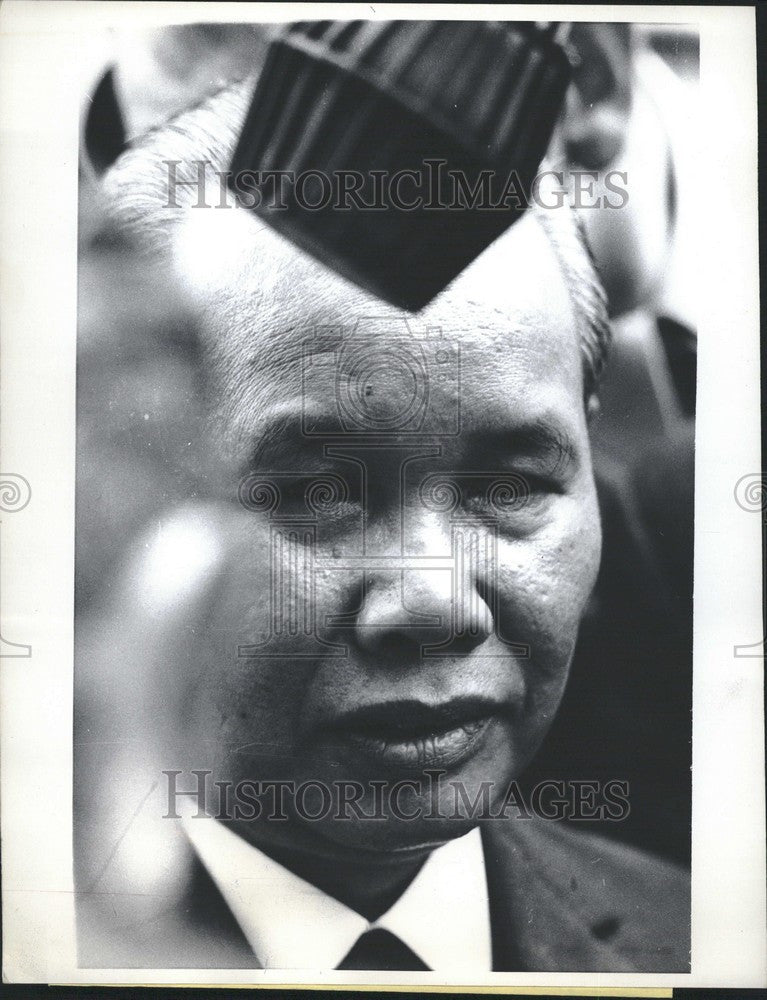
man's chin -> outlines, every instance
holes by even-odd
[[[439,846],[464,835],[485,820],[491,819],[500,805],[502,782],[492,782],[467,775],[461,780],[452,779],[441,782],[427,774],[418,778],[381,782],[378,794],[367,793],[350,808],[343,806],[316,820],[294,816],[294,827],[300,827],[304,836],[325,843],[331,851],[341,849],[339,856],[345,852],[385,854],[405,854]]]
[[[351,820],[347,822],[330,821],[317,824],[314,832],[326,842],[330,850],[342,848],[344,858],[349,859],[351,853],[358,854],[361,860],[364,855],[395,855],[401,858],[409,854],[416,854],[434,849],[471,831],[477,824],[477,818],[451,816],[443,819],[404,820],[397,818],[389,818],[384,821]]]

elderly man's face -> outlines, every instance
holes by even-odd
[[[356,809],[368,816],[389,808],[383,788],[407,779],[397,804],[416,819],[376,821],[293,818],[289,826],[310,840],[388,850],[441,841],[465,831],[469,819],[449,781],[460,782],[471,801],[487,780],[497,801],[537,749],[561,699],[583,609],[597,573],[600,536],[583,400],[581,361],[574,314],[557,260],[535,218],[525,218],[417,317],[406,317],[322,269],[248,216],[207,212],[192,220],[176,241],[182,271],[203,303],[214,445],[224,468],[217,527],[225,554],[196,635],[200,667],[181,704],[180,723],[197,765],[225,781],[357,782]],[[439,802],[422,776],[427,768],[445,771]],[[322,812],[317,789],[304,800],[308,811]]]

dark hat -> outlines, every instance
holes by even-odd
[[[271,43],[232,162],[230,184],[237,191],[243,172],[259,172],[250,180],[258,195],[254,210],[272,226],[327,265],[386,300],[413,311],[422,308],[522,213],[560,110],[571,71],[566,54],[554,38],[556,26],[522,22],[415,21],[320,21],[292,23]]]

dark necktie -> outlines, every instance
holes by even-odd
[[[340,970],[392,971],[429,971],[429,967],[403,942],[388,930],[375,928],[362,934],[343,961],[336,967]]]

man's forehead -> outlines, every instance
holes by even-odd
[[[361,319],[373,316],[392,322],[379,324],[380,336],[399,339],[406,328],[419,337],[438,327],[460,336],[467,346],[511,348],[510,335],[527,332],[535,338],[545,333],[553,348],[560,339],[575,342],[576,328],[571,303],[558,262],[546,235],[530,213],[490,247],[445,290],[418,314],[408,314],[357,287],[302,252],[251,214],[235,209],[227,212],[190,211],[176,236],[174,250],[177,265],[188,294],[203,309],[203,332],[209,353],[251,359],[260,354],[265,366],[281,365],[296,355],[299,343],[318,328],[324,328],[323,339],[331,344],[333,328],[346,337],[357,327]]]
[[[570,411],[581,408],[582,378],[575,319],[559,263],[540,224],[529,214],[461,274],[454,283],[418,314],[408,314],[349,283],[297,249],[253,216],[237,211],[198,213],[180,230],[176,244],[176,261],[189,295],[199,303],[209,396],[222,439],[235,454],[249,451],[269,414],[299,420],[307,404],[314,412],[335,404],[334,368],[342,351],[350,372],[367,371],[361,391],[371,394],[370,406],[402,403],[422,366],[441,410],[452,412],[458,398],[466,420],[477,424],[520,420],[554,394]],[[437,383],[434,366],[440,337],[453,355],[451,371],[460,377]]]

